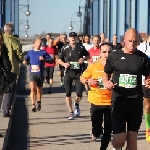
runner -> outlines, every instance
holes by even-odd
[[[92,140],[94,140],[98,137],[103,134],[101,141],[101,145],[100,150],[106,150],[111,139],[111,95],[111,91],[103,87],[102,78],[104,70],[104,66],[106,62],[106,60],[110,52],[111,53],[112,52],[112,48],[110,44],[106,43],[102,43],[100,47],[101,51],[100,52],[100,59],[92,64],[85,70],[80,78],[80,81],[84,84],[88,82],[89,86],[90,84],[90,89],[88,92],[88,100],[91,104],[91,111],[92,131]],[[104,133],[103,130],[103,115],[104,117]]]
[[[46,48],[46,52],[50,55],[53,60],[53,62],[49,63],[45,62],[46,76],[47,83],[50,85],[48,93],[51,93],[51,88],[53,84],[53,79],[54,69],[56,62],[56,61],[58,57],[57,51],[55,47],[53,46],[54,40],[53,38],[50,38],[48,42],[48,46]]]
[[[90,41],[90,37],[91,39],[90,35],[86,35],[84,36],[84,40],[85,44],[84,42],[83,45],[87,51],[91,49],[93,46],[93,45]],[[86,59],[84,62],[83,69],[83,71],[87,69],[88,63]],[[85,84],[86,95],[87,94],[88,96],[88,84]]]
[[[59,56],[58,62],[60,65],[65,67],[65,81],[66,99],[67,106],[68,108],[70,113],[69,120],[73,120],[74,119],[74,115],[72,107],[71,91],[73,79],[75,81],[76,91],[76,96],[74,105],[75,109],[75,116],[79,116],[80,114],[79,101],[81,100],[83,91],[83,87],[81,82],[80,81],[80,76],[82,72],[82,65],[84,61],[83,56],[88,57],[89,59],[89,54],[82,45],[77,45],[77,35],[75,32],[71,32],[70,34],[69,32],[69,41],[70,43],[62,48],[62,51],[60,55]]]
[[[58,54],[62,53],[61,52],[62,47],[68,44],[67,39],[67,35],[66,34],[62,34],[61,39],[56,45],[56,47],[58,50]],[[58,64],[59,70],[59,71],[58,75],[61,77],[60,82],[60,86],[64,86],[64,69],[66,69],[62,66]]]
[[[84,37],[84,41],[83,45],[87,51],[91,49],[93,46],[91,42],[90,41],[90,37],[91,39],[90,35],[85,35]]]
[[[118,50],[122,48],[122,45],[121,44],[117,42],[117,38],[118,39],[116,34],[114,34],[112,38],[112,43],[111,43],[113,48],[113,52],[114,51]]]
[[[49,62],[53,61],[49,55],[44,50],[40,50],[41,44],[42,41],[39,39],[37,39],[34,44],[34,50],[29,50],[29,51],[25,57],[23,63],[23,64],[27,64],[28,61],[30,61],[30,74],[29,72],[30,87],[31,91],[30,96],[32,104],[32,111],[35,112],[36,112],[36,95],[37,97],[37,110],[40,111],[41,109],[41,105],[42,89],[44,78],[44,74],[43,76],[44,70],[44,62]]]
[[[146,85],[144,83],[145,77],[143,76],[142,84],[144,96],[144,111],[145,115],[146,131],[146,139],[149,143],[150,141],[150,89],[144,86]],[[149,48],[150,43],[149,42],[142,42],[144,43],[140,43],[140,46],[139,44],[138,49],[144,53],[150,58],[150,48],[149,50],[150,46]],[[148,41],[148,40],[150,36],[150,35],[148,35],[147,40]]]
[[[137,150],[137,134],[140,127],[142,121],[143,109],[143,102],[142,79],[142,73],[146,77],[145,82],[146,87],[150,88],[150,65],[148,57],[143,53],[137,50],[137,46],[139,38],[138,37],[138,33],[135,29],[131,28],[126,31],[124,39],[125,45],[123,49],[117,51],[110,54],[107,60],[106,59],[106,64],[104,68],[105,73],[103,79],[104,86],[108,89],[112,89],[112,102],[113,100],[112,109],[112,116],[113,134],[113,138],[112,143],[114,148],[118,149],[124,146],[126,139],[127,141],[127,145],[126,150]],[[112,80],[109,80],[109,75],[113,74]],[[126,131],[126,123],[127,125],[127,134]]]
[[[100,48],[99,44],[100,46],[100,37],[98,35],[94,35],[93,38],[93,47],[88,51],[90,55],[90,60],[88,61],[88,65],[89,65],[94,62],[98,60],[100,58],[99,54]]]
[[[100,41],[99,45],[102,45],[100,44],[105,43],[105,34],[104,33],[100,33]]]

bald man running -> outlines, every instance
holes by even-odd
[[[104,70],[103,82],[105,87],[108,89],[112,89],[112,116],[113,134],[113,138],[112,143],[114,148],[117,150],[124,146],[126,139],[127,141],[127,145],[126,150],[137,150],[137,134],[140,127],[142,121],[143,109],[143,102],[142,79],[142,75],[146,76],[145,81],[145,86],[150,88],[150,65],[148,57],[143,53],[137,49],[138,40],[138,33],[135,29],[131,28],[126,31],[124,39],[125,47],[109,55]],[[109,77],[112,73],[113,75],[112,79],[110,82]],[[127,133],[125,132],[127,128]]]

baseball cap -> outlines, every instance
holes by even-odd
[[[70,32],[69,35],[69,37],[77,37],[77,33],[73,32]]]

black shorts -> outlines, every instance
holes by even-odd
[[[64,78],[64,82],[66,93],[66,97],[70,97],[71,95],[72,83],[74,80],[76,89],[76,94],[78,97],[82,97],[83,89],[83,85],[80,81],[80,75],[82,74],[77,74],[74,76],[72,76],[68,74],[66,74]]]
[[[144,96],[144,98],[150,98],[150,89],[146,87],[144,86],[146,85],[142,85],[143,92]]]
[[[138,131],[140,128],[142,122],[143,108],[143,99],[127,99],[117,98],[113,101],[112,108],[112,122],[113,132],[114,134],[118,134],[124,132],[126,132],[126,123],[127,125],[127,131],[129,131],[138,132]]]
[[[54,70],[54,66],[48,66],[47,68],[47,65],[45,69],[46,71],[46,78],[49,82],[49,79],[53,79]]]
[[[29,73],[29,78],[30,82],[36,82],[38,87],[42,87],[43,85],[44,79],[44,75],[42,74],[37,74],[30,72]]]

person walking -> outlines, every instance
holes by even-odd
[[[9,22],[4,25],[4,42],[7,48],[9,53],[8,53],[10,61],[11,61],[12,67],[12,71],[11,69],[12,74],[12,78],[15,80],[10,84],[10,90],[5,93],[4,95],[2,107],[3,111],[3,116],[5,117],[9,117],[11,116],[10,112],[12,103],[14,98],[14,96],[16,89],[16,80],[18,75],[19,77],[20,72],[19,63],[21,63],[23,56],[19,39],[18,38],[13,36],[14,27],[13,23]]]

